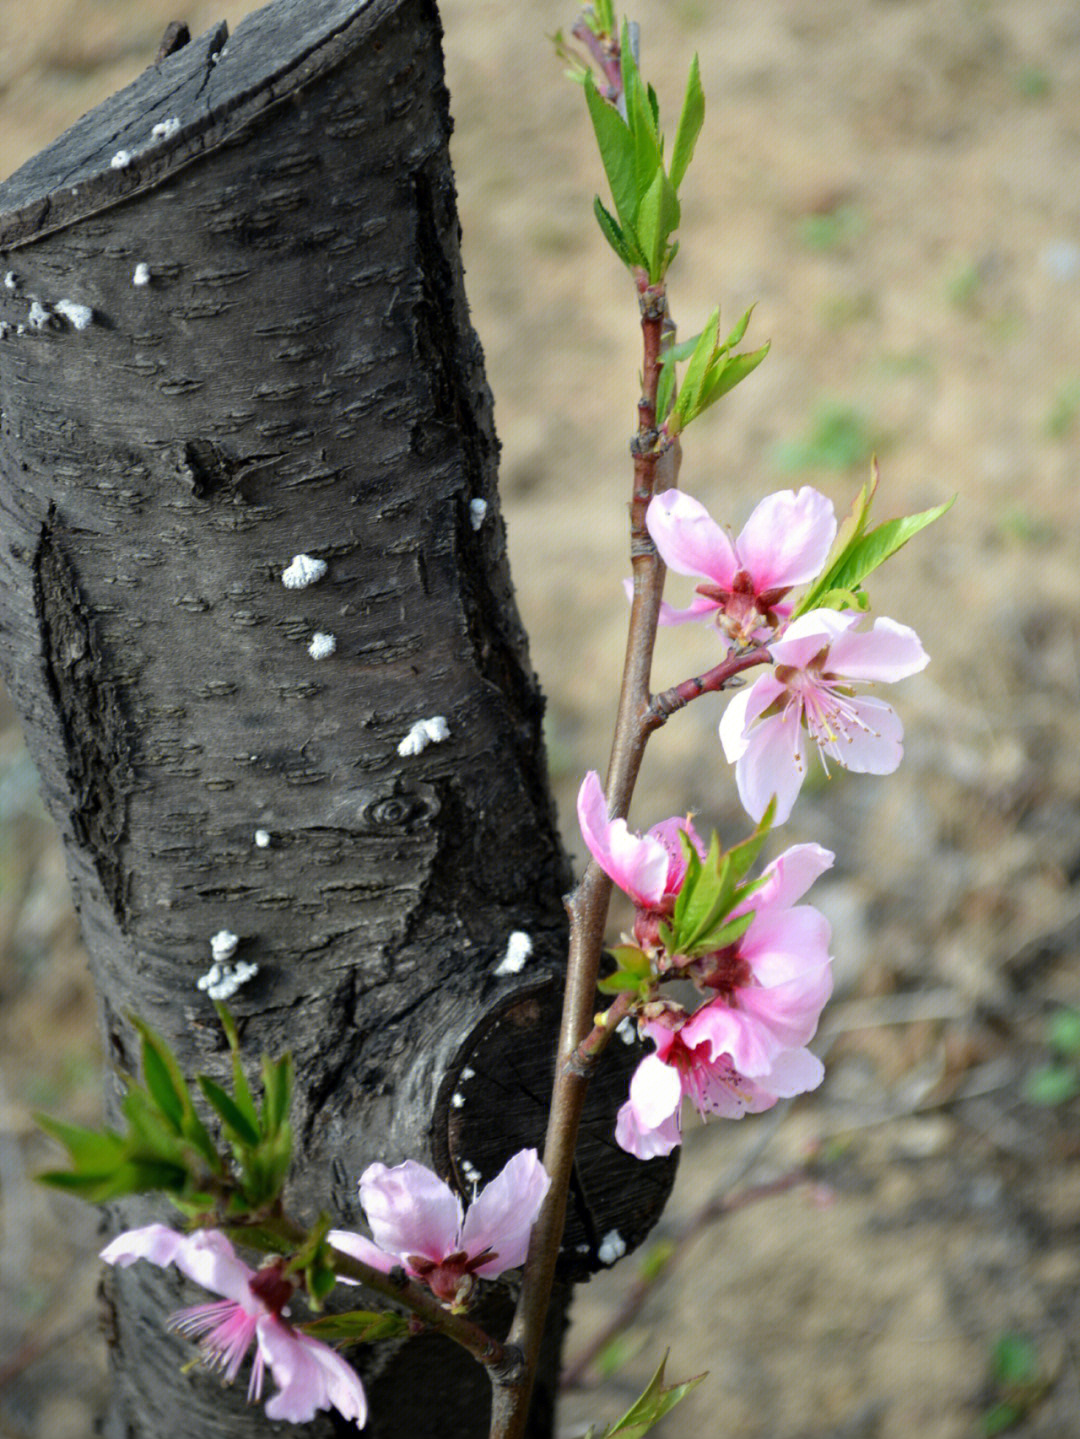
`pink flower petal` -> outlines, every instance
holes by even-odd
[[[799,900],[809,889],[819,876],[832,866],[836,855],[813,842],[791,846],[767,866],[764,872],[765,881],[746,904],[738,908],[753,908],[759,911],[765,905],[787,908]]]
[[[719,734],[726,757],[730,763],[736,762],[746,751],[752,724],[776,699],[785,694],[785,686],[770,672],[758,678],[748,689],[740,690],[730,699],[719,724]]]
[[[630,1082],[630,1100],[637,1122],[646,1128],[655,1129],[678,1112],[682,1097],[682,1085],[675,1067],[665,1064],[658,1054],[649,1054],[640,1062]]]
[[[767,987],[786,983],[828,966],[831,928],[824,916],[815,908],[807,905],[786,909],[761,907],[739,943],[739,955],[749,964],[757,985]],[[756,896],[749,897],[751,909]]]
[[[250,1312],[261,1306],[251,1293],[249,1282],[254,1272],[236,1256],[232,1245],[223,1234],[212,1230],[201,1230],[189,1235],[180,1234],[163,1225],[155,1224],[121,1234],[102,1251],[100,1256],[104,1262],[125,1267],[141,1258],[162,1267],[172,1264],[205,1289],[241,1304]]]
[[[417,1255],[438,1262],[456,1250],[463,1217],[460,1202],[448,1186],[429,1169],[413,1161],[407,1161],[393,1168],[377,1163],[368,1167],[360,1179],[360,1198],[378,1248],[404,1261],[408,1255]]]
[[[798,709],[793,706],[788,711],[775,714],[759,722],[748,734],[744,749],[736,764],[736,781],[741,803],[754,821],[760,820],[773,796],[777,799],[773,822],[777,826],[788,820],[806,774],[805,740]]]
[[[821,1061],[807,1049],[787,1050],[777,1058],[766,1083],[769,1090],[779,1098],[785,1098],[810,1091],[819,1086],[824,1076],[824,1067]]]
[[[696,596],[686,609],[677,609],[665,601],[661,602],[658,623],[662,626],[673,626],[706,619],[714,615],[719,607],[716,601],[703,596]],[[730,640],[721,633],[720,637],[730,646]]]
[[[317,1412],[334,1407],[344,1418],[354,1420],[359,1429],[367,1422],[367,1402],[360,1379],[342,1358],[322,1342],[297,1332],[272,1316],[259,1322],[258,1333],[259,1352],[280,1390],[266,1404],[267,1418],[295,1423],[309,1422]]]
[[[866,681],[894,682],[920,672],[930,661],[915,631],[888,618],[878,618],[868,632],[852,629],[837,638],[831,646],[827,668],[829,672],[847,678]]]
[[[646,513],[646,525],[661,556],[668,567],[682,575],[702,575],[725,590],[731,586],[739,564],[729,534],[716,524],[702,505],[687,494],[674,489],[654,497]]]
[[[606,803],[597,773],[591,770],[585,777],[578,795],[578,818],[583,837],[593,857],[605,873],[636,902],[645,907],[653,907],[659,904],[665,893],[669,859],[667,849],[659,840],[630,833],[625,820],[609,821]]]
[[[619,1146],[639,1159],[646,1160],[667,1155],[681,1143],[681,1132],[677,1113],[664,1120],[659,1126],[652,1128],[642,1126],[634,1112],[632,1102],[628,1100],[619,1108],[615,1133],[616,1142]]]
[[[768,496],[759,502],[737,539],[735,547],[743,566],[751,573],[756,593],[779,587],[787,588],[808,582],[820,572],[835,538],[837,525],[832,502],[811,487],[802,487],[798,493],[788,490]]]
[[[769,645],[775,664],[804,668],[824,648],[831,647],[834,642],[862,620],[862,615],[823,609],[819,609],[803,614],[789,624],[781,637]]]
[[[847,707],[852,720],[835,741],[822,747],[824,753],[854,773],[891,774],[898,768],[903,756],[903,726],[895,711],[886,703],[876,699],[861,697],[848,700]]]
[[[475,1201],[469,1206],[461,1235],[460,1248],[473,1258],[490,1247],[497,1257],[473,1271],[483,1278],[490,1278],[522,1264],[526,1257],[531,1231],[544,1198],[550,1186],[550,1180],[535,1149],[521,1151],[510,1159],[499,1174],[483,1188]]]
[[[368,1265],[383,1273],[387,1273],[401,1262],[397,1255],[384,1252],[371,1240],[354,1232],[341,1230],[331,1230],[327,1236],[328,1242],[343,1253]],[[338,1282],[348,1285],[353,1285],[360,1282],[343,1275],[338,1275]]]

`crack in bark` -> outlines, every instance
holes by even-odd
[[[88,608],[81,599],[75,570],[64,551],[55,506],[50,506],[33,559],[34,600],[39,623],[46,684],[58,715],[74,800],[69,818],[76,842],[90,852],[103,890],[122,932],[127,930],[126,877],[122,854],[127,832],[127,802],[134,782],[125,722],[118,694],[96,635]]]

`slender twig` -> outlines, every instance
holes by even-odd
[[[508,1342],[523,1352],[526,1368],[521,1380],[494,1384],[491,1439],[521,1439],[526,1427],[528,1408],[563,1230],[577,1138],[592,1064],[582,1066],[570,1062],[579,1046],[591,1037],[597,980],[612,884],[594,862],[569,900],[570,938],[566,987],[544,1161],[552,1184],[532,1233],[521,1293]],[[641,293],[643,356],[639,427],[632,445],[634,472],[630,509],[631,553],[634,587],[620,700],[606,782],[608,806],[613,817],[625,817],[650,731],[650,674],[665,573],[644,521],[648,505],[661,483],[672,483],[679,452],[670,450],[663,456],[655,429],[657,388],[667,305],[662,287],[647,287]]]
[[[671,715],[702,694],[722,691],[741,671],[770,661],[770,653],[765,647],[757,647],[730,657],[701,676],[691,678],[653,697],[650,704],[646,722],[651,730],[662,726]]]
[[[494,1339],[471,1320],[447,1310],[430,1290],[410,1279],[402,1268],[396,1267],[387,1274],[331,1246],[330,1255],[335,1273],[358,1283],[400,1306],[407,1308],[428,1327],[436,1330],[463,1347],[502,1382],[512,1380],[523,1366],[520,1353]],[[300,1250],[310,1238],[309,1231],[282,1214],[263,1221],[260,1227]]]

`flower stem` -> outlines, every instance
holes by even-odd
[[[593,861],[566,905],[571,922],[565,997],[543,1162],[552,1183],[532,1233],[520,1297],[507,1343],[520,1349],[526,1361],[520,1378],[495,1380],[490,1439],[522,1439],[563,1230],[580,1120],[594,1061],[614,1030],[593,1042],[596,989],[612,883]],[[630,533],[634,588],[620,697],[605,790],[612,817],[626,817],[647,740],[657,723],[651,720],[650,673],[665,572],[644,522],[652,495],[676,482],[679,457],[678,445],[663,445],[655,429],[661,349],[668,315],[662,286],[650,286],[640,291],[643,359],[638,431],[632,443],[633,485],[630,507]]]

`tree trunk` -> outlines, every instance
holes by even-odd
[[[298,1071],[292,1209],[357,1224],[356,1179],[369,1161],[426,1160],[466,1194],[521,1146],[541,1142],[566,941],[562,896],[571,880],[550,805],[540,732],[542,705],[514,604],[498,507],[491,403],[462,285],[438,19],[432,0],[279,0],[227,36],[223,25],[160,61],[0,186],[0,266],[13,276],[0,293],[0,476],[3,663],[66,853],[100,999],[111,1109],[136,1055],[129,1015],[140,1014],[175,1046],[186,1071],[225,1072],[220,1026],[195,981],[210,968],[210,936],[229,929],[259,973],[232,1000],[248,1053],[293,1051]],[[160,1321],[182,1298],[176,1278],[142,1265],[108,1274],[114,1401],[104,1432],[113,1439],[281,1433],[213,1377],[180,1369],[187,1353]],[[597,1268],[600,1240],[615,1228],[632,1248],[656,1219],[674,1173],[667,1161],[642,1166],[613,1147],[611,1130],[632,1055],[622,1047],[593,1089],[564,1246],[564,1275],[534,1409],[534,1435],[548,1435],[569,1282]],[[368,1377],[372,1435],[477,1437],[487,1432],[487,1378],[459,1349],[431,1337],[353,1356]],[[306,589],[285,588],[281,573],[297,552],[325,559],[327,575]],[[449,737],[403,757],[398,746],[417,721],[443,716]],[[163,1212],[142,1198],[112,1207],[114,1231]],[[482,1316],[498,1331],[508,1312],[508,1291],[493,1287]],[[532,945],[524,965],[501,964],[516,931]],[[316,633],[337,642],[321,660],[308,651]],[[336,1433],[333,1415],[308,1433]]]

